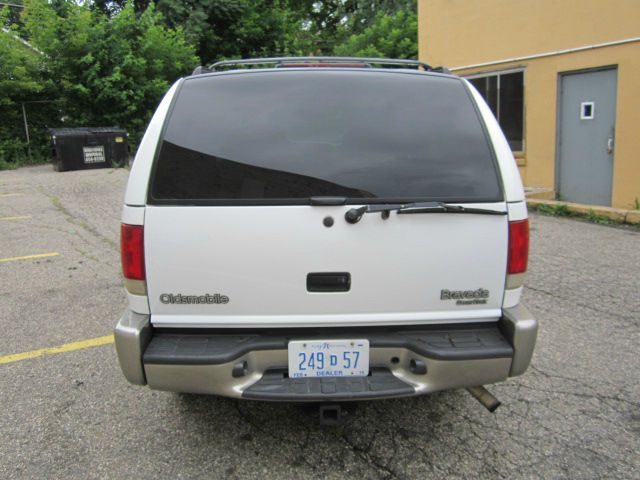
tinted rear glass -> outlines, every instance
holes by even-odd
[[[462,82],[458,79],[414,74],[309,70],[300,71],[248,73],[188,78],[182,85],[167,123],[152,183],[150,201],[200,200],[225,204],[304,203],[311,196],[344,196],[355,202],[371,202],[419,200],[464,201],[497,201],[502,199],[493,157],[476,111]]]

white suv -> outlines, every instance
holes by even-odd
[[[122,262],[129,307],[114,330],[121,368],[128,381],[155,389],[264,400],[333,402],[417,395],[450,388],[470,388],[489,407],[496,408],[491,396],[481,386],[523,373],[529,364],[537,335],[537,322],[520,302],[528,254],[528,219],[522,183],[509,146],[487,104],[467,81],[417,61],[310,57],[221,62],[177,81],[166,94],[147,128],[131,171],[122,218]]]

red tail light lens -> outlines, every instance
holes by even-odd
[[[144,230],[143,226],[121,224],[121,251],[122,269],[124,277],[131,280],[145,280],[144,249]]]
[[[517,274],[526,272],[527,268],[529,248],[529,224],[528,220],[509,222],[509,236],[508,259],[508,274]]]

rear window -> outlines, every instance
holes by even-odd
[[[371,203],[391,201],[439,201],[488,202],[502,200],[494,159],[478,115],[462,82],[454,78],[402,73],[309,70],[303,71],[244,73],[187,78],[180,89],[167,123],[155,167],[150,192],[150,203],[261,204],[305,204],[310,196],[347,196],[349,203]]]

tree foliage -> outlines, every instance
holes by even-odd
[[[304,23],[308,18],[311,2],[296,0],[157,0],[157,8],[164,16],[169,26],[183,26],[187,40],[196,46],[198,55],[204,64],[227,58],[235,58],[265,55],[277,55],[307,53],[312,47],[312,39],[311,32],[304,29]]]
[[[187,45],[181,28],[171,29],[164,26],[162,17],[151,4],[140,16],[135,13],[133,4],[128,4],[110,18],[99,12],[72,2],[64,2],[55,10],[44,0],[32,0],[23,14],[24,28],[32,43],[47,56],[48,75],[56,82],[56,96],[60,110],[64,113],[67,123],[78,125],[118,125],[130,131],[135,145],[159,99],[175,79],[189,72],[198,61],[191,46]]]
[[[31,114],[33,110],[32,121],[37,125],[42,125],[51,114],[51,106],[43,103],[34,103],[45,101],[48,93],[51,89],[52,83],[43,79],[43,74],[45,66],[42,56],[19,37],[18,30],[5,27],[0,33],[0,165],[12,161],[23,161],[27,159],[26,139],[22,112],[23,105]],[[11,15],[8,9],[2,9],[0,13],[0,25],[10,25]],[[45,133],[43,128],[37,128],[31,133],[34,140],[41,145]]]
[[[390,16],[380,11],[375,17],[376,21],[359,33],[351,35],[342,45],[337,46],[335,50],[336,54],[346,56],[362,56],[396,58],[417,58],[417,43],[416,39],[417,25],[417,14],[400,11]]]
[[[379,19],[394,15],[399,12],[407,12],[405,19],[410,20],[415,18],[416,0],[322,0],[313,2],[306,0],[157,0],[157,7],[170,26],[183,25],[188,41],[197,46],[198,55],[204,64],[226,58],[287,55],[330,55],[353,35],[357,35],[375,27]],[[416,22],[411,22],[403,31],[407,32],[411,26],[417,28]],[[412,33],[416,43],[417,30]],[[400,17],[394,26],[399,26]]]
[[[157,103],[173,81],[189,72],[198,64],[206,65],[220,59],[289,55],[325,55],[384,56],[405,58],[417,56],[416,1],[411,0],[90,0],[83,2],[72,0],[25,0],[26,8],[19,15],[20,9],[3,10],[0,21],[7,31],[0,32],[0,159],[18,160],[26,154],[22,114],[23,102],[27,111],[36,151],[45,153],[48,147],[45,127],[118,125],[129,130],[133,146],[137,143]]]

